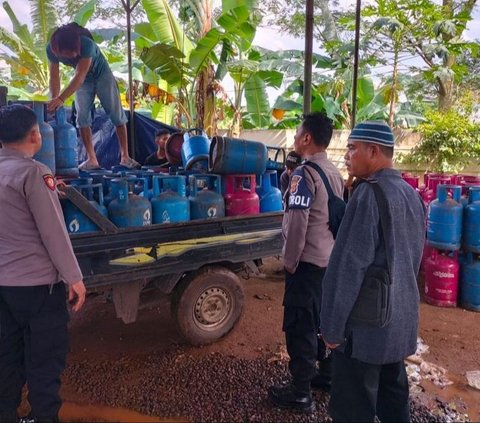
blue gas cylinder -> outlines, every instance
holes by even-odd
[[[463,246],[466,251],[474,252],[480,255],[480,187],[470,187],[468,193],[468,202],[464,209],[463,236]]]
[[[181,149],[182,162],[185,170],[194,170],[199,172],[208,170],[208,161],[209,157],[210,141],[206,134],[202,129],[197,128],[193,128],[186,131],[183,136],[184,140]]]
[[[122,228],[131,227],[138,227],[147,226],[152,223],[152,211],[150,202],[145,198],[137,195],[133,193],[133,188],[129,191],[129,181],[125,178],[117,178],[110,181],[114,197],[110,202],[108,206],[108,211],[110,219],[115,225]]]
[[[52,126],[54,131],[55,155],[56,174],[63,176],[70,177],[79,175],[78,162],[77,133],[75,127],[67,122],[64,106],[56,110],[55,122]]]
[[[156,174],[150,170],[130,170],[125,172],[125,177],[133,177],[140,178],[139,182],[135,184],[134,193],[144,197],[146,192],[146,197],[150,200],[153,196],[153,176]],[[146,191],[144,181],[147,185],[146,184]]]
[[[480,311],[480,261],[471,253],[467,253],[466,258],[461,267],[460,288],[460,305],[467,309],[478,312]]]
[[[44,102],[33,102],[33,110],[37,118],[38,123],[40,132],[42,139],[42,145],[40,150],[35,154],[34,159],[44,164],[50,168],[54,175],[56,171],[55,162],[55,153],[54,132],[52,126],[45,122],[44,113]]]
[[[154,193],[151,201],[153,213],[153,223],[169,223],[190,221],[190,206],[188,198],[186,198],[186,177],[182,175],[177,176],[154,176],[153,181]]]
[[[260,142],[237,139],[218,136],[214,136],[211,141],[209,153],[209,169],[212,173],[225,174],[254,174],[259,175],[265,172],[267,164],[267,148],[265,144]]]
[[[190,201],[190,216],[192,220],[197,219],[204,219],[221,217],[225,217],[225,206],[224,199],[221,193],[221,179],[219,175],[190,175],[189,179],[190,193],[189,199]]]
[[[77,207],[70,200],[62,200],[62,206],[67,229],[68,233],[74,233],[95,232],[101,229]],[[82,183],[81,177],[78,181],[71,181],[73,186],[83,195],[88,199],[90,204],[100,212],[103,216],[107,217],[108,213],[106,208],[103,204],[103,192],[101,184]],[[98,202],[94,200],[94,196],[98,198]]]
[[[441,249],[450,250],[458,250],[461,245],[462,219],[463,211],[463,207],[460,202],[461,190],[461,186],[451,185],[437,185],[437,199],[430,203],[428,211],[427,234],[427,242],[430,246]],[[448,189],[452,194],[452,199],[447,196]]]
[[[281,211],[283,208],[281,191],[277,188],[277,171],[275,170],[265,171],[265,173],[259,177],[259,184],[256,188],[256,193],[258,194],[260,201],[260,213],[269,212]]]

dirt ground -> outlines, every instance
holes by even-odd
[[[253,278],[245,281],[246,302],[243,316],[233,331],[223,339],[211,345],[202,347],[191,347],[185,344],[176,331],[167,305],[140,311],[137,322],[126,326],[115,317],[113,306],[100,298],[89,298],[85,307],[78,315],[73,316],[71,324],[71,352],[68,358],[69,366],[81,366],[86,363],[122,362],[127,356],[129,360],[136,360],[141,364],[148,357],[180,351],[199,360],[217,354],[245,359],[267,358],[284,360],[284,337],[281,328],[282,313],[283,277],[280,260],[272,258],[263,266],[264,278]],[[459,308],[440,308],[421,303],[420,336],[429,347],[429,352],[421,356],[424,360],[438,365],[448,370],[447,377],[455,383],[442,389],[427,381],[420,383],[427,393],[422,395],[426,404],[433,404],[438,397],[455,407],[465,409],[471,421],[480,421],[480,392],[467,386],[465,371],[480,370],[480,358],[479,315]],[[107,407],[100,401],[92,404],[90,392],[79,390],[72,372],[67,372],[63,382],[62,395],[66,403],[61,412],[62,421],[96,420],[101,421],[162,421],[157,414],[156,418],[124,409],[129,408],[128,404],[116,403],[117,411]]]

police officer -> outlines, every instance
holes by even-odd
[[[3,147],[0,151],[0,202],[2,206],[2,224],[0,228],[0,422],[15,422],[17,417],[16,411],[21,401],[21,393],[24,383],[28,383],[28,399],[31,407],[30,422],[56,422],[61,404],[59,393],[60,377],[65,365],[68,346],[67,333],[68,312],[66,305],[66,287],[68,287],[68,297],[74,311],[79,311],[85,300],[85,288],[80,270],[66,230],[53,176],[50,169],[32,158],[40,149],[42,142],[36,117],[31,109],[20,105],[13,105],[0,108],[0,141]]]
[[[314,405],[311,395],[311,382],[314,377],[319,343],[318,335],[321,297],[321,283],[334,242],[334,238],[328,227],[328,194],[318,171],[308,164],[304,164],[297,167],[290,178],[290,186],[287,195],[288,200],[283,220],[285,284],[283,329],[285,333],[287,350],[290,358],[289,365],[292,381],[288,385],[270,387],[268,394],[269,400],[277,407],[308,412],[313,411]],[[313,113],[305,116],[297,129],[294,141],[294,149],[302,158],[319,166],[325,174],[335,195],[342,197],[343,189],[343,179],[334,165],[328,160],[326,150],[330,142],[333,131],[332,122],[323,113]]]

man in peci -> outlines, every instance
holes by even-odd
[[[425,209],[418,193],[402,179],[400,173],[393,169],[394,138],[390,127],[385,122],[365,122],[356,125],[349,136],[345,161],[349,175],[364,180],[353,191],[340,227],[323,282],[323,294],[321,312],[321,332],[326,344],[332,351],[332,382],[329,412],[334,422],[401,422],[409,422],[409,387],[403,359],[416,352],[419,305],[417,278],[425,237]],[[385,294],[379,308],[369,301],[380,297],[381,292]]]

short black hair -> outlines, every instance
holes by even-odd
[[[388,158],[393,158],[394,152],[394,147],[392,146],[387,146],[379,145],[379,147],[383,154]]]
[[[23,105],[14,104],[0,107],[0,141],[4,144],[15,143],[24,139],[34,126],[38,124],[37,118],[33,110]]]
[[[302,122],[302,126],[303,132],[309,133],[312,138],[314,142],[317,146],[322,146],[326,148],[329,146],[332,137],[333,131],[333,123],[331,119],[327,117],[326,113],[320,112],[314,112],[307,114],[303,115]]]
[[[169,136],[170,132],[170,131],[164,128],[162,128],[158,129],[155,133],[155,138],[164,135],[168,134]]]

